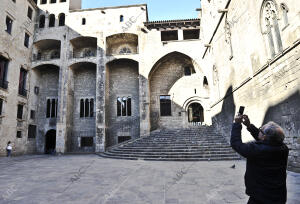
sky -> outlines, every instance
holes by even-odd
[[[150,21],[163,20],[180,19],[184,19],[197,18],[197,13],[195,10],[196,8],[200,8],[200,0],[82,0],[82,9],[91,8],[97,8],[113,6],[131,5],[138,4],[142,4],[146,3],[148,6],[148,15]]]

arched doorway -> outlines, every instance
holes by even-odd
[[[202,104],[197,103],[193,103],[189,105],[188,110],[188,122],[204,122],[204,114],[203,110],[204,110],[202,106],[200,105]]]
[[[45,138],[45,153],[47,154],[51,154],[55,152],[56,144],[56,130],[52,130],[54,129],[50,130],[46,133]]]

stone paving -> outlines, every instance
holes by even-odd
[[[22,203],[26,204],[47,203],[66,204],[70,203],[75,204],[103,203],[110,204],[146,204],[150,203],[157,204],[212,204],[235,203],[240,204],[247,203],[248,198],[244,193],[245,189],[243,181],[243,176],[245,169],[245,161],[187,162],[138,161],[105,159],[95,155],[79,155],[51,156],[38,155],[34,156],[26,156],[11,158],[0,158],[0,203]],[[300,174],[288,172],[288,204],[300,204]],[[230,168],[233,164],[237,165],[235,169]]]

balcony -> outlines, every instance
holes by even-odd
[[[4,89],[8,89],[8,84],[9,82],[4,80],[0,80],[0,88]]]
[[[53,51],[49,53],[43,53],[33,54],[33,58],[31,59],[35,62],[40,61],[48,61],[58,59],[60,59],[60,52],[56,50]]]
[[[53,60],[60,59],[61,42],[57,40],[42,40],[34,43],[33,55],[32,59],[34,62],[43,61],[48,61]]]

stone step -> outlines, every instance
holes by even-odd
[[[211,151],[218,151],[227,150],[231,150],[233,151],[231,147],[224,147],[218,148],[212,147],[202,148],[204,147],[194,148],[161,148],[139,148],[141,147],[131,148],[126,147],[124,148],[113,148],[112,150],[129,151],[158,151],[156,152],[165,151],[198,151],[204,151],[202,150]]]
[[[240,158],[235,154],[203,154],[185,155],[167,155],[162,154],[158,155],[144,154],[139,154],[135,153],[131,154],[121,153],[114,153],[106,152],[103,154],[110,156],[128,157],[131,158],[131,157],[142,158],[180,158],[219,158],[217,157],[225,158],[229,158],[227,157],[234,158]]]
[[[216,132],[214,128],[208,127],[200,127],[202,128],[188,129],[164,130],[159,130],[152,132],[149,136],[126,142],[118,145],[109,149],[106,153],[99,154],[104,157],[119,159],[136,159],[149,160],[172,161],[196,161],[219,160],[236,160],[241,158],[232,149],[228,143],[222,135]]]
[[[125,150],[145,150],[143,149],[148,150],[148,149],[151,150],[174,150],[172,149],[177,150],[175,149],[180,150],[180,149],[183,150],[191,150],[195,149],[196,150],[201,149],[214,148],[212,149],[216,148],[214,149],[223,148],[230,148],[231,150],[231,147],[227,146],[212,147],[204,146],[187,147],[186,146],[184,147],[172,147],[168,146],[156,147],[141,147],[137,146],[135,147],[131,147],[125,146],[127,147],[120,147],[116,149]],[[114,147],[113,149],[115,149]]]
[[[240,158],[238,157],[227,157],[209,158],[148,158],[130,157],[114,156],[110,156],[102,153],[98,155],[105,158],[115,159],[130,160],[136,160],[153,161],[179,161],[184,162],[191,161],[216,161],[233,160],[240,160]]]
[[[200,150],[196,151],[151,151],[130,151],[114,150],[110,150],[107,152],[111,153],[115,153],[120,154],[118,153],[131,154],[139,154],[156,155],[193,155],[204,154],[204,153],[213,155],[214,154],[234,154],[236,153],[232,150],[213,151]]]

